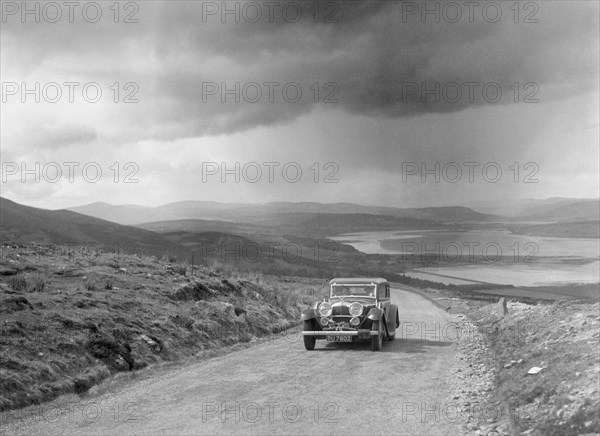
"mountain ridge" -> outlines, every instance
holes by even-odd
[[[498,217],[480,213],[464,206],[449,206],[418,208],[399,208],[383,206],[367,206],[350,203],[334,203],[330,204],[311,202],[271,202],[259,204],[225,203],[189,200],[181,202],[175,202],[155,207],[118,205],[111,205],[107,203],[94,203],[65,209],[126,225],[139,225],[152,222],[187,219],[196,219],[253,223],[262,222],[267,218],[285,214],[315,213],[324,214],[361,214],[382,215],[395,217],[420,219],[439,222],[454,221],[493,221]]]

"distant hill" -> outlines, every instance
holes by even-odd
[[[148,230],[125,226],[108,221],[80,214],[66,210],[47,210],[21,205],[5,198],[0,197],[0,242],[27,242],[50,243],[78,246],[92,244],[108,249],[118,249],[133,252],[141,252],[160,256],[167,253],[183,253],[182,248],[159,234]]]
[[[293,215],[310,213],[317,214],[367,214],[420,219],[441,222],[490,221],[497,219],[497,217],[480,213],[466,207],[403,208],[365,206],[349,203],[326,204],[309,202],[276,202],[261,204],[234,204],[200,201],[186,201],[167,204],[156,207],[146,207],[130,205],[124,205],[116,206],[105,203],[96,203],[72,208],[68,210],[127,225],[140,224],[161,221],[198,219],[212,221],[224,221],[262,225],[282,225],[290,222],[283,222],[281,218],[291,219],[294,223]]]
[[[586,200],[577,202],[567,201],[560,202],[550,206],[544,207],[539,210],[524,217],[526,219],[544,221],[568,222],[589,221],[596,221],[600,220],[600,200]]]
[[[478,211],[487,214],[492,214],[507,218],[522,220],[551,222],[560,221],[591,221],[600,219],[600,199],[583,199],[563,198],[555,197],[557,198],[539,199],[503,200],[467,203],[467,205]]]

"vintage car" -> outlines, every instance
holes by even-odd
[[[398,306],[391,304],[389,283],[384,278],[334,278],[329,283],[329,297],[320,302],[316,302],[313,308],[303,310],[301,317],[303,324],[302,334],[306,350],[314,350],[317,339],[324,339],[330,342],[353,342],[364,339],[370,340],[373,352],[381,350],[384,339],[394,340],[396,331],[399,326]]]

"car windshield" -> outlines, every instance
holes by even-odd
[[[352,285],[336,284],[331,285],[331,296],[364,296],[375,297],[376,285]]]

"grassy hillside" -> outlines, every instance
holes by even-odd
[[[58,243],[67,245],[96,247],[127,252],[147,253],[159,255],[166,253],[183,254],[184,250],[179,246],[157,233],[146,230],[130,227],[64,210],[53,211],[24,206],[4,198],[0,198],[0,243],[15,242],[21,242]]]
[[[320,298],[322,280],[299,279],[280,279],[259,274],[243,274],[227,269],[226,276],[219,270],[195,266],[193,273],[191,267],[146,256],[126,255],[90,250],[73,252],[70,248],[46,244],[2,245],[0,271],[0,410],[12,409],[42,402],[67,393],[81,394],[113,373],[139,370],[153,363],[173,361],[240,342],[250,342],[282,330],[298,322],[301,308]]]

